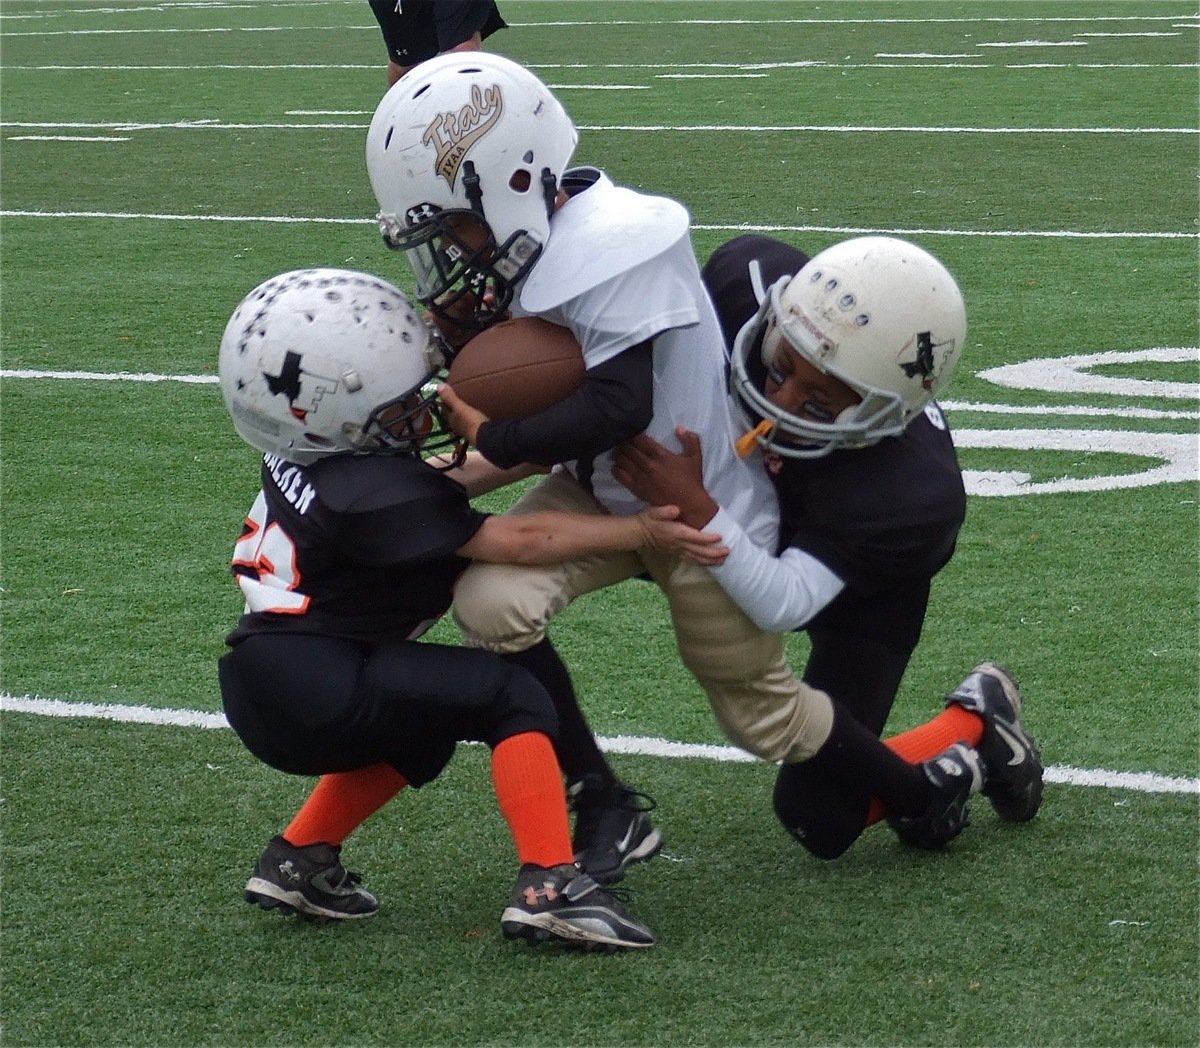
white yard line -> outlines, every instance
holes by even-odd
[[[1178,420],[1190,420],[1200,418],[1200,411],[1159,409],[1117,406],[1113,407],[1099,407],[1083,405],[1020,405],[949,400],[939,402],[945,410],[988,414]],[[216,385],[218,380],[215,374],[172,374],[148,372],[104,372],[26,369],[0,369],[0,379],[39,379],[43,380],[154,383],[174,383],[204,385]],[[1186,353],[1193,354],[1197,351],[1188,347]]]
[[[937,59],[933,56],[892,56],[880,54],[876,58],[905,57],[906,61],[832,62],[821,60],[796,60],[783,62],[663,63],[547,63],[529,62],[529,68],[536,70],[702,70],[756,71],[799,69],[822,69],[836,71],[859,69],[1054,69],[1074,70],[1083,69],[1123,70],[1144,69],[1200,69],[1200,62],[1157,63],[1145,62],[993,62],[985,55],[952,59]],[[55,63],[51,64],[5,64],[7,71],[102,71],[106,72],[169,71],[198,72],[208,70],[252,72],[310,70],[377,70],[379,65],[372,63],[262,63],[106,64]]]
[[[158,708],[143,706],[64,701],[31,696],[0,695],[0,711],[63,718],[98,719],[117,722],[216,730],[229,727],[223,714],[184,709]],[[1145,772],[1130,772],[1052,765],[1045,768],[1045,778],[1048,783],[1118,789],[1155,794],[1200,794],[1200,780]],[[599,738],[601,747],[609,752],[673,759],[698,759],[722,762],[754,762],[755,758],[740,750],[722,745],[682,743],[660,738],[621,735]]]
[[[595,19],[562,19],[539,21],[509,21],[511,28],[643,27],[682,26],[722,28],[727,26],[886,25],[1031,25],[1121,23],[1162,23],[1189,28],[1193,15],[1139,15],[1101,16],[971,16],[924,18],[902,17],[856,18],[808,17],[782,18]],[[182,27],[127,29],[20,30],[5,34],[11,36],[77,35],[109,35],[159,33],[322,32],[355,30],[378,32],[376,24],[365,22],[361,24],[305,25]],[[264,6],[260,2],[237,4],[225,2],[209,4],[193,3],[181,4],[157,3],[144,11],[156,14],[167,12],[173,7],[226,9],[231,8],[255,8],[261,12]],[[60,20],[65,12],[55,11],[15,14],[9,9],[0,18],[5,23]],[[127,13],[113,8],[75,8],[67,13],[74,18],[87,14]],[[271,10],[300,5],[272,0]],[[349,6],[361,9],[359,0],[345,0]]]

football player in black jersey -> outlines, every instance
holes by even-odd
[[[1042,798],[1042,766],[1036,745],[1020,723],[1021,694],[1010,673],[994,663],[981,663],[947,698],[947,709],[931,722],[882,744],[879,740],[924,622],[932,577],[950,560],[965,513],[964,484],[948,426],[932,397],[948,383],[966,334],[960,290],[938,261],[916,246],[890,237],[856,237],[810,258],[780,241],[748,234],[715,251],[703,271],[731,351],[731,387],[749,431],[740,443],[743,454],[759,454],[779,493],[781,524],[778,548],[764,551],[749,543],[703,485],[698,437],[680,428],[681,455],[642,435],[619,453],[617,475],[645,500],[678,502],[688,523],[722,532],[732,550],[728,560],[710,570],[753,621],[768,630],[804,629],[812,644],[802,680],[831,699],[833,714],[828,736],[809,758],[781,764],[773,804],[782,824],[812,853],[825,859],[842,855],[867,826],[885,815],[903,840],[921,847],[942,847],[966,825],[966,801],[980,785],[1001,817],[1014,822],[1034,818]]]
[[[281,274],[253,290],[231,316],[221,344],[218,378],[237,432],[263,453],[261,488],[234,549],[233,569],[247,605],[218,667],[226,717],[249,750],[266,763],[287,773],[324,776],[293,823],[267,845],[245,889],[248,902],[330,920],[373,916],[379,904],[340,863],[340,848],[347,835],[406,785],[421,786],[439,775],[460,740],[479,740],[491,747],[493,781],[522,866],[500,926],[508,938],[560,941],[602,950],[651,946],[655,936],[574,864],[562,775],[551,744],[558,726],[551,698],[530,674],[491,653],[418,641],[420,635],[450,607],[453,584],[472,558],[533,563],[651,546],[713,564],[725,554],[717,538],[672,521],[678,511],[663,507],[625,518],[548,513],[512,519],[473,510],[467,496],[509,478],[476,459],[452,477],[419,457],[455,442],[442,425],[435,389],[444,361],[440,345],[401,293],[375,276],[323,268]]]

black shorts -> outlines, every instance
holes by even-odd
[[[384,761],[394,767],[415,787],[433,780],[449,762],[457,741],[481,741],[493,747],[512,735],[535,730],[555,738],[558,722],[550,697],[532,675],[492,653],[474,649],[410,641],[389,642],[372,648],[344,639],[296,634],[259,634],[238,643],[219,660],[219,675],[226,718],[249,750],[266,764],[292,774],[313,775],[353,770]]]
[[[506,27],[493,0],[401,0],[399,13],[396,0],[370,0],[371,7],[380,26],[391,61],[402,67],[413,66],[462,43],[478,32],[484,40],[496,31]]]

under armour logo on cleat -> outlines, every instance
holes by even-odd
[[[522,891],[527,905],[531,907],[537,907],[539,899],[543,899],[548,902],[553,902],[558,898],[558,894],[552,882],[543,882],[543,889],[539,890],[532,886],[528,886]]]
[[[965,770],[957,761],[950,757],[940,756],[936,760],[937,765],[942,771],[951,776],[958,777],[964,774]]]
[[[299,882],[303,879],[291,860],[288,860],[278,866],[278,870],[282,878],[289,882],[294,884]]]

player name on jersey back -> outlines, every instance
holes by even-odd
[[[277,456],[264,455],[264,462],[281,495],[299,514],[304,515],[317,495],[316,489],[306,479],[301,467]]]

